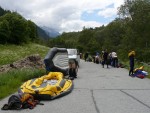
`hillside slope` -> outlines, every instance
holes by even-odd
[[[3,65],[13,63],[13,62],[21,59],[26,57],[30,55],[37,54],[39,54],[43,59],[47,53],[49,49],[49,47],[43,46],[38,44],[32,43],[28,44],[26,44],[21,46],[11,45],[0,45],[0,66]]]

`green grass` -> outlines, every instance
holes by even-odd
[[[49,49],[49,47],[46,47],[38,44],[32,43],[29,44],[26,44],[21,46],[11,45],[0,45],[0,66],[5,64],[9,64],[14,62],[15,61],[19,60],[26,57],[27,56],[34,54],[39,54],[43,59],[47,53]]]
[[[21,69],[19,70],[13,70],[9,72],[0,73],[0,91],[1,91],[0,95],[0,99],[1,99],[17,91],[19,87],[20,87],[22,83],[32,78],[35,78],[41,76],[45,74],[45,70],[33,69]],[[30,55],[37,54],[38,54],[43,58],[45,57],[49,50],[49,47],[46,47],[38,44],[32,43],[28,44],[25,44],[20,46],[12,45],[0,45],[0,66],[7,64],[9,64],[21,59],[22,59]]]
[[[0,76],[0,92],[1,90],[0,96],[0,100],[5,97],[15,92],[17,92],[18,88],[20,87],[22,83],[30,79],[35,78],[36,78],[45,74],[45,70],[33,69],[22,69],[18,70],[13,70],[9,72],[5,73],[2,73]]]

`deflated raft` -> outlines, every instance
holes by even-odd
[[[45,75],[39,78],[29,80],[23,84],[20,88],[18,92],[21,93],[27,93],[31,94],[36,98],[42,100],[49,100],[54,99],[58,97],[63,96],[71,92],[73,88],[73,82],[71,80],[67,79],[63,79],[63,74],[60,72],[51,72],[47,75]]]
[[[68,53],[66,48],[61,48],[53,47],[53,49],[52,47],[46,56],[44,60],[45,65],[47,73],[48,72],[62,72],[64,76],[68,74],[68,59],[69,61],[68,57]]]

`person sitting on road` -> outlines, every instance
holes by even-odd
[[[97,51],[95,58],[95,63],[98,64],[100,63],[100,59],[99,54]]]
[[[69,78],[73,80],[75,78],[77,78],[78,64],[78,62],[74,59],[70,59],[68,63],[69,63]]]

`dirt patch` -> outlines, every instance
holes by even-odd
[[[44,70],[45,66],[43,60],[40,56],[41,55],[36,54],[34,55],[32,55],[18,61],[11,63],[13,64],[9,64],[1,66],[0,67],[0,73],[3,72],[7,72],[13,69],[29,68],[35,68],[42,69],[43,68]]]

